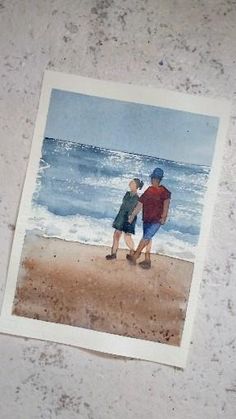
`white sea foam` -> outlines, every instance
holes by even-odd
[[[38,205],[32,205],[31,214],[27,226],[27,230],[39,230],[43,236],[55,237],[66,240],[71,241],[94,245],[99,245],[110,246],[112,241],[112,236],[113,232],[112,225],[112,219],[97,219],[87,216],[76,215],[70,216],[63,216],[55,215],[48,211],[45,207]],[[194,260],[195,247],[186,242],[186,240],[181,240],[181,234],[173,230],[167,231],[161,228],[153,241],[153,247],[151,251],[182,259],[192,261]],[[142,233],[141,228],[137,227],[136,235],[134,237],[135,244],[137,244],[141,237]],[[127,248],[122,238],[121,244],[121,248]]]

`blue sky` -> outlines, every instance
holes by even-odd
[[[213,157],[214,146],[219,122],[218,118],[153,106],[114,100],[53,89],[51,96],[45,132],[45,136],[103,147],[111,149],[154,156],[161,158],[183,162],[205,165],[210,165]]]

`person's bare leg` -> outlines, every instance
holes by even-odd
[[[146,253],[151,253],[152,244],[152,240],[151,239],[146,247]]]
[[[136,264],[136,260],[140,257],[142,250],[148,245],[149,241],[150,240],[142,239],[141,240],[135,252],[134,251],[134,255],[127,255],[127,259],[133,264]]]
[[[152,240],[150,240],[146,247],[145,256],[145,260],[139,263],[140,266],[144,269],[150,269],[151,267],[151,260],[150,256],[152,244]]]
[[[117,251],[119,247],[119,243],[122,232],[118,230],[115,230],[113,236],[113,244],[111,250],[111,254],[106,256],[106,259],[115,259],[116,257]]]
[[[127,232],[124,236],[125,242],[130,251],[130,255],[133,255],[134,253],[134,242],[132,238],[131,234],[127,234]]]
[[[117,230],[115,230],[113,238],[112,253],[117,253],[118,247],[119,249],[119,244],[122,233],[121,231]]]

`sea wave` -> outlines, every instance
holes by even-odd
[[[47,235],[84,243],[110,246],[112,239],[112,222],[118,211],[130,180],[135,177],[141,178],[145,185],[139,193],[143,193],[150,183],[150,174],[157,165],[165,171],[164,184],[172,193],[168,221],[155,238],[153,245],[153,251],[193,261],[200,228],[200,224],[204,198],[209,172],[209,167],[187,164],[153,157],[127,153],[86,145],[76,142],[45,138],[43,143],[42,154],[37,179],[36,189],[33,196],[31,216],[29,220],[29,229],[37,228]],[[142,230],[141,216],[138,216],[136,243],[141,238]]]
[[[111,246],[113,233],[112,220],[107,218],[99,219],[84,215],[78,215],[64,216],[56,215],[47,210],[44,206],[36,205],[32,205],[31,214],[28,220],[27,230],[36,230],[40,231],[42,235],[49,237],[56,237],[61,239],[93,245]],[[167,231],[161,228],[153,241],[152,252],[158,253],[186,260],[193,261],[195,253],[195,245],[186,242],[184,235],[175,230]],[[137,245],[142,235],[141,224],[138,225],[134,240]],[[121,241],[121,248],[127,249],[123,239]]]

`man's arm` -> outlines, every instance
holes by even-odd
[[[143,206],[143,204],[139,201],[131,214],[128,219],[129,223],[133,223],[132,222],[134,219],[137,214],[138,216],[138,213],[142,210]]]
[[[170,198],[169,198],[165,200],[163,204],[163,212],[160,220],[161,224],[164,224],[166,221],[168,214],[170,202]]]

